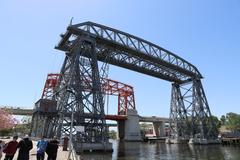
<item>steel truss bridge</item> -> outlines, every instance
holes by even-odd
[[[176,139],[189,139],[197,136],[203,139],[215,139],[217,136],[217,131],[215,125],[212,120],[211,114],[205,93],[201,82],[202,76],[196,67],[187,61],[173,53],[159,46],[135,36],[106,26],[91,22],[86,22],[78,24],[67,26],[67,31],[61,35],[61,40],[55,48],[65,52],[66,56],[58,78],[58,83],[51,99],[53,101],[50,105],[56,106],[56,116],[53,115],[49,120],[49,126],[50,132],[56,132],[59,137],[63,134],[69,134],[71,119],[73,119],[72,125],[75,135],[80,134],[84,143],[103,143],[108,142],[104,109],[104,92],[100,84],[106,83],[108,64],[117,66],[171,82],[172,88],[170,110],[170,117],[171,138]],[[76,130],[77,126],[84,126],[84,132],[78,133]],[[124,115],[124,112],[118,112],[119,115]],[[41,102],[37,105],[41,106]]]

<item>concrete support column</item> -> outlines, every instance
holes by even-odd
[[[165,121],[162,121],[160,124],[160,137],[165,137],[166,136],[165,127]]]
[[[142,140],[140,130],[139,120],[139,116],[136,110],[132,109],[128,109],[127,112],[127,120],[125,120],[124,131],[125,129],[124,134],[125,132],[124,136],[124,140],[129,141],[140,141]]]
[[[154,129],[156,134],[156,137],[164,137],[165,135],[165,122],[164,121],[162,122],[153,122]]]
[[[153,128],[155,132],[156,136],[156,137],[160,137],[160,130],[159,132],[160,126],[160,122],[153,122]]]

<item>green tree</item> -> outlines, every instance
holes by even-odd
[[[235,132],[236,131],[240,131],[240,115],[232,112],[228,113],[226,115],[226,125],[227,129],[231,129],[230,130]]]
[[[113,130],[112,130],[108,132],[108,135],[110,139],[117,139],[117,132]]]
[[[212,120],[214,124],[215,124],[217,129],[219,129],[221,126],[221,122],[218,118],[218,117],[212,115]]]
[[[30,133],[31,123],[31,117],[24,117],[21,119],[21,123],[17,124],[13,130],[14,134],[23,135],[29,134]]]
[[[146,123],[141,123],[140,126],[140,131],[142,138],[145,138],[146,132],[150,126],[150,124]]]
[[[14,134],[23,135],[29,134],[30,133],[30,129],[28,125],[26,124],[17,124],[15,128],[14,128],[12,132],[14,132]]]
[[[206,121],[207,128],[212,129],[214,135],[217,136],[219,132],[219,128],[221,127],[221,123],[219,119],[218,118],[218,117],[212,115],[212,116],[207,118]],[[214,125],[217,127],[212,126]],[[200,132],[200,131],[201,130],[197,131]]]
[[[13,129],[1,129],[0,132],[0,136],[10,136],[12,133]]]
[[[226,119],[225,115],[222,115],[220,119],[221,123],[221,125],[225,125],[226,121]]]

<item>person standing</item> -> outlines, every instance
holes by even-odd
[[[3,151],[5,153],[5,157],[4,160],[12,160],[16,152],[18,144],[17,140],[18,138],[18,136],[13,136],[13,140],[7,143],[6,144]]]
[[[63,139],[63,151],[67,151],[68,146],[69,142],[69,139],[67,135],[65,135]]]
[[[40,139],[37,143],[37,160],[44,160],[46,147],[47,147],[47,142],[44,138],[43,136],[41,139],[41,141]]]
[[[5,145],[4,141],[0,140],[0,160],[1,160],[2,156],[2,153]]]
[[[56,160],[57,156],[59,141],[58,141],[56,136],[54,136],[54,138],[47,143],[46,154],[47,152],[48,158],[47,160]]]
[[[26,135],[19,143],[17,147],[19,148],[19,152],[17,160],[29,160],[29,152],[33,147],[32,141],[30,139],[28,135]]]

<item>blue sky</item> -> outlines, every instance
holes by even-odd
[[[103,24],[132,34],[152,42],[175,53],[195,65],[200,71],[204,77],[203,84],[212,113],[213,114],[219,116],[228,112],[233,112],[240,113],[239,101],[240,97],[240,87],[239,83],[240,75],[240,65],[239,61],[240,57],[240,9],[240,1],[236,0],[207,0],[197,1],[183,0],[179,1],[147,0],[90,0],[86,1],[80,0],[69,0],[67,1],[55,0],[48,1],[44,0],[39,1],[23,0],[19,1],[9,0],[0,0],[0,17],[1,21],[0,30],[0,71],[1,75],[0,82],[0,105],[7,105],[31,107],[40,97],[47,74],[51,72],[59,72],[64,58],[64,53],[53,49],[60,39],[59,34],[65,32],[67,26],[71,18],[74,17],[73,23],[79,23],[85,21],[91,21]],[[110,66],[110,78],[126,83],[134,87],[137,107],[139,114],[143,115],[168,116],[169,114],[171,84],[168,82],[116,67]],[[117,105],[116,98],[111,98],[108,112],[112,114],[116,113]]]

